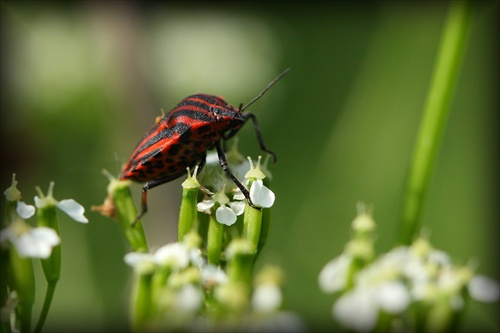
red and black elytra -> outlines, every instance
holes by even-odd
[[[261,150],[271,154],[276,162],[276,155],[265,147],[255,115],[251,113],[243,113],[243,111],[256,101],[291,69],[288,68],[276,78],[250,102],[246,105],[240,104],[238,109],[230,105],[221,97],[205,94],[195,94],[184,99],[177,106],[164,116],[158,118],[155,125],[149,129],[137,145],[123,169],[120,178],[122,180],[128,179],[139,182],[146,182],[142,189],[141,211],[136,220],[142,217],[147,211],[147,190],[181,177],[187,173],[187,167],[194,168],[198,163],[200,171],[204,165],[206,157],[206,150],[216,147],[221,167],[243,193],[251,206],[255,207],[252,202],[248,191],[232,173],[228,167],[226,158],[220,141],[231,139],[250,118],[253,122]]]

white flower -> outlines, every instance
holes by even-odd
[[[228,282],[228,278],[225,272],[219,267],[212,264],[208,264],[201,267],[201,279],[203,284],[209,288],[214,285],[219,285],[224,284]]]
[[[472,298],[476,300],[489,303],[498,301],[500,297],[500,289],[499,284],[497,281],[482,275],[476,275],[469,281],[468,286],[468,290]]]
[[[216,210],[216,220],[220,223],[229,226],[233,225],[236,222],[237,218],[236,213],[230,208],[226,206],[222,205]]]
[[[333,307],[333,316],[344,326],[359,332],[368,332],[373,330],[377,321],[378,315],[378,308],[373,294],[373,290],[369,289],[368,290],[354,289],[340,297]]]
[[[141,273],[152,273],[156,266],[153,256],[149,253],[131,252],[124,255],[124,260],[126,264],[134,268],[135,271]]]
[[[205,200],[197,204],[197,209],[201,212],[207,214],[211,214],[211,209],[217,201],[220,205],[215,212],[216,220],[220,223],[229,226],[233,225],[236,221],[239,215],[243,214],[245,207],[245,203],[241,201],[236,201],[230,202],[229,199],[224,192],[225,190],[225,186],[223,186],[222,190],[214,194],[211,199]],[[237,193],[232,199],[240,198]]]
[[[85,208],[72,199],[66,199],[59,201],[55,200],[52,194],[53,192],[54,182],[50,182],[48,192],[45,197],[39,187],[36,188],[40,196],[35,196],[34,200],[36,207],[40,209],[49,206],[55,206],[59,209],[65,213],[74,220],[78,222],[84,223],[88,223],[88,219],[84,215]]]
[[[88,223],[88,219],[84,215],[84,211],[85,211],[84,207],[72,199],[65,199],[55,203],[56,207],[68,215],[69,217],[78,222],[84,223]],[[40,199],[38,196],[35,196],[34,200],[37,208],[42,208],[48,206],[46,205],[54,204],[52,197],[48,197]]]
[[[200,308],[203,303],[203,297],[201,293],[200,289],[191,284],[186,284],[178,291],[176,295],[176,299],[175,303],[176,309],[180,310],[184,312],[192,313],[196,311]]]
[[[253,203],[258,206],[265,208],[270,208],[274,204],[275,198],[275,194],[268,188],[264,185],[262,180],[258,179],[253,181],[250,189],[250,197]]]
[[[210,209],[214,206],[215,202],[211,199],[206,199],[208,200],[204,200],[198,203],[197,202],[197,207],[198,211],[199,211],[206,214],[210,214]]]
[[[25,203],[21,201],[19,201],[17,202],[16,211],[20,217],[24,219],[28,219],[34,215],[36,210],[34,206],[30,205],[28,205]]]
[[[84,215],[85,208],[82,206],[74,200],[72,199],[66,199],[58,202],[57,207],[58,208],[64,212],[75,221],[83,223],[88,223],[88,220]]]
[[[173,244],[168,244],[158,249],[153,256],[154,260],[158,265],[162,265],[169,266],[174,269],[182,269],[186,268],[189,264],[189,253],[187,248],[184,244],[180,243],[171,243]]]
[[[56,232],[52,229],[47,227],[41,227],[31,228],[29,225],[22,221],[18,220],[13,222],[9,227],[0,232],[0,244],[7,240],[13,245],[21,257],[38,258],[46,259],[52,254],[52,248],[60,244],[60,239]]]
[[[280,288],[275,284],[269,283],[258,285],[255,289],[252,296],[252,306],[256,312],[270,312],[278,310],[282,303],[282,293]]]
[[[342,255],[334,259],[327,264],[321,271],[318,279],[319,285],[322,291],[326,293],[330,293],[342,290],[345,286],[347,281],[347,275],[350,263],[351,263],[351,258],[343,254]]]
[[[398,314],[402,312],[407,308],[411,301],[410,294],[406,287],[402,282],[398,281],[390,281],[384,283],[377,288],[376,297],[377,302],[382,309],[386,312],[394,314]]]
[[[411,301],[410,293],[402,282],[395,280],[391,280],[380,283],[374,283],[371,285],[356,285],[354,289],[341,296],[335,304],[333,308],[333,315],[341,324],[358,332],[365,332],[372,331],[378,319],[378,315],[381,310],[388,313],[395,314],[401,313],[407,309]]]

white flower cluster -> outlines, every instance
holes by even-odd
[[[41,226],[33,228],[23,220],[31,218],[35,213],[37,209],[42,209],[48,206],[54,206],[61,210],[74,220],[81,223],[88,223],[87,219],[84,215],[84,208],[73,199],[68,199],[57,201],[53,198],[52,193],[54,183],[51,182],[47,196],[42,195],[34,197],[36,207],[28,204],[20,200],[20,191],[16,188],[17,182],[14,175],[12,185],[4,193],[8,201],[16,202],[16,212],[19,218],[15,219],[4,229],[0,230],[0,244],[6,244],[8,240],[14,247],[21,257],[39,258],[46,259],[51,255],[53,247],[60,244],[60,239],[55,230],[49,227]]]
[[[233,183],[229,184],[226,182],[220,182],[214,186],[221,186],[219,191],[212,195],[210,199],[207,199],[197,204],[198,211],[206,214],[210,214],[212,208],[216,203],[220,204],[215,213],[216,219],[219,223],[229,226],[233,225],[237,221],[237,217],[243,214],[246,206],[245,197],[239,188],[236,187]],[[243,163],[237,164],[234,170],[237,170],[236,175],[244,175],[247,185],[251,179],[251,185],[249,190],[250,198],[253,204],[263,208],[270,208],[274,204],[275,198],[275,194],[268,188],[264,185],[262,180],[266,177],[260,169],[260,160],[260,155],[255,168],[249,156],[249,168]],[[207,165],[215,163],[213,153],[207,156]],[[226,187],[231,186],[229,192],[234,193],[232,202],[228,197]]]
[[[250,295],[246,291],[246,287],[239,283],[234,283],[225,271],[220,267],[207,263],[200,250],[194,245],[198,236],[194,233],[190,233],[182,242],[172,243],[161,247],[153,253],[142,253],[132,252],[125,255],[124,259],[127,264],[140,274],[152,275],[152,282],[155,278],[153,274],[161,274],[162,268],[168,268],[168,277],[160,290],[156,290],[155,294],[160,295],[158,302],[161,306],[160,310],[164,315],[165,323],[156,323],[163,327],[183,329],[189,331],[215,331],[219,329],[229,329],[235,331],[251,329],[257,331],[277,330],[284,332],[303,332],[305,327],[300,318],[292,313],[281,311],[283,297],[280,285],[281,277],[274,277],[281,274],[273,267],[261,270],[260,277],[256,278],[257,283]],[[203,309],[207,301],[207,294],[211,303],[216,302],[221,309],[227,307],[233,311],[239,307],[251,309],[248,315],[238,323],[231,320],[227,322],[213,320],[203,315]]]
[[[473,268],[468,266],[460,267],[453,264],[448,254],[433,248],[425,238],[419,238],[410,246],[399,246],[372,261],[359,266],[359,257],[347,247],[345,252],[328,263],[320,272],[318,282],[323,292],[328,293],[342,293],[332,308],[333,317],[345,327],[360,332],[371,332],[380,324],[382,314],[395,318],[401,317],[414,303],[424,306],[431,312],[438,306],[443,306],[451,313],[459,313],[464,307],[463,294],[465,290],[476,300],[490,302],[499,300],[499,283],[483,276],[475,275]],[[367,228],[361,228],[353,223],[354,234],[366,232]],[[427,329],[440,326],[429,323]],[[365,213],[363,219],[368,218]],[[355,222],[360,220],[359,215]]]

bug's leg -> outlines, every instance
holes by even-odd
[[[252,119],[253,123],[256,133],[259,144],[261,150],[266,152],[273,156],[274,163],[278,160],[276,154],[272,151],[266,148],[261,134],[259,125],[257,119],[254,114],[250,113],[245,113],[244,115],[245,119],[245,123],[249,120],[247,119]],[[230,139],[232,137],[237,133],[239,129],[235,130],[233,130],[223,136],[223,139],[226,140]]]
[[[141,211],[134,221],[133,220],[132,226],[136,226],[135,225],[139,219],[140,219],[144,216],[148,209],[147,204],[147,192],[148,190],[178,178],[186,174],[186,170],[183,171],[173,175],[156,180],[153,180],[148,182],[144,185],[142,189],[141,206]]]
[[[225,172],[241,191],[247,200],[249,205],[254,208],[260,210],[261,208],[254,205],[251,200],[249,192],[244,186],[234,175],[230,170],[228,167],[227,161],[224,153],[221,147],[220,141],[217,141],[215,144],[217,151],[219,159],[219,162],[222,168]]]

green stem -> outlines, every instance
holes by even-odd
[[[208,261],[210,264],[219,265],[220,259],[222,248],[223,235],[224,229],[224,225],[220,223],[216,220],[215,213],[215,209],[216,211],[218,205],[216,204],[213,208],[213,212],[210,216],[209,227],[208,231],[207,244],[207,249]]]
[[[197,206],[196,208],[198,193],[198,188],[183,188],[182,198],[179,215],[178,232],[178,242],[182,241],[185,235],[189,233],[192,229],[197,217]]]
[[[247,204],[244,215],[244,221],[243,238],[248,240],[252,246],[252,252],[255,256],[259,247],[259,243],[261,231],[262,221],[263,212],[250,206]]]
[[[39,318],[34,332],[36,333],[41,332],[49,311],[58,280],[54,280],[50,282],[49,281],[46,291],[43,307]]]
[[[135,272],[135,279],[133,287],[130,311],[131,313],[130,319],[133,332],[143,332],[147,322],[151,315],[152,301],[152,285],[151,281],[153,276],[152,272]]]
[[[24,258],[20,257],[14,247],[9,247],[11,269],[13,284],[12,289],[17,291],[19,298],[19,305],[17,309],[17,312],[19,324],[19,328],[21,332],[31,332],[31,326],[32,308],[34,303],[35,293],[35,282],[33,264],[31,258]]]
[[[443,130],[448,118],[450,101],[452,97],[466,45],[471,18],[471,4],[467,1],[454,1],[450,3],[451,7],[442,38],[440,49],[426,103],[423,117],[420,127],[412,160],[411,168],[407,182],[402,214],[400,240],[401,244],[410,244],[418,230],[418,226],[423,207],[425,196],[428,190],[431,173],[433,169]]]
[[[119,220],[126,237],[133,250],[137,252],[148,252],[148,246],[142,223],[139,219],[136,222],[137,213],[137,209],[130,192],[129,183],[125,181],[113,180],[111,182],[109,191],[112,192],[113,199]]]
[[[45,277],[48,284],[41,313],[35,328],[35,332],[41,332],[51,306],[51,304],[60,275],[61,265],[61,245],[59,244],[53,248],[50,257],[46,259],[42,259],[41,262]],[[51,228],[59,235],[60,235],[56,209],[55,205],[48,205],[38,209],[37,212],[38,225]]]

